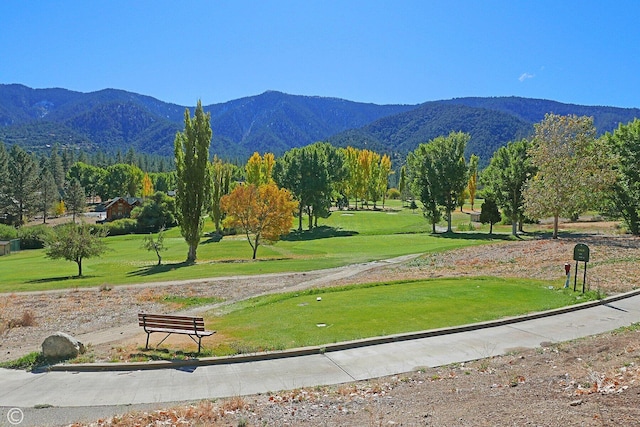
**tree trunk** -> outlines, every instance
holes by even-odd
[[[82,259],[78,260],[76,262],[78,266],[78,277],[82,277]]]
[[[553,235],[553,239],[557,239],[558,237],[558,233],[559,215],[555,213],[554,218]]]
[[[191,264],[195,263],[196,259],[196,245],[190,244],[189,245],[188,256],[186,262],[190,264]]]
[[[452,214],[451,210],[447,209],[447,232],[450,233],[452,232]]]
[[[257,251],[259,243],[258,240],[259,240],[259,236],[256,236],[254,245],[253,246],[253,254],[252,259],[255,260],[257,255]]]
[[[512,234],[513,236],[517,236],[517,229],[518,221],[516,220],[512,220]]]

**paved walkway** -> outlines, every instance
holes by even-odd
[[[310,348],[283,354],[258,355],[250,358],[204,359],[192,365],[165,363],[153,364],[157,369],[146,369],[150,364],[121,366],[113,364],[91,366],[84,370],[77,366],[70,371],[53,371],[38,373],[0,369],[0,408],[29,408],[51,405],[58,407],[91,407],[172,402],[243,395],[320,385],[336,384],[408,372],[420,367],[432,367],[500,355],[519,348],[535,348],[543,342],[561,342],[608,331],[640,321],[640,290],[608,299],[599,303],[588,303],[577,309],[571,308],[524,317],[414,334],[393,336],[374,340],[329,346],[324,349]]]

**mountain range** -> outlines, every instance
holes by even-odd
[[[254,152],[270,152],[279,155],[291,148],[303,146],[318,141],[328,141],[337,146],[353,146],[388,153],[400,160],[420,143],[454,131],[466,131],[472,136],[466,152],[479,155],[481,166],[486,164],[495,150],[509,141],[528,136],[533,132],[533,124],[543,119],[547,112],[593,116],[599,134],[613,130],[621,123],[626,123],[640,116],[640,109],[566,104],[548,100],[515,97],[465,98],[427,102],[417,105],[377,105],[334,98],[291,95],[275,91],[268,91],[260,95],[204,106],[205,111],[210,112],[213,137],[210,152],[222,158],[244,160]],[[18,84],[0,84],[0,140],[8,144],[18,144],[31,151],[40,152],[55,144],[89,151],[124,152],[131,148],[141,153],[173,155],[173,143],[176,132],[182,130],[186,107],[160,101],[152,97],[114,89],[85,93],[61,89],[34,89]]]

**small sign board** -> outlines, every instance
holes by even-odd
[[[584,244],[577,244],[574,248],[574,253],[573,258],[575,261],[588,262],[589,262],[590,251],[588,246]]]

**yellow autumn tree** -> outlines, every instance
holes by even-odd
[[[272,183],[273,181],[272,174],[275,161],[275,156],[271,153],[266,153],[262,157],[258,152],[254,152],[252,156],[249,159],[245,167],[246,175],[246,184],[253,184],[257,186]]]
[[[293,224],[295,212],[298,206],[298,202],[294,200],[290,192],[271,183],[258,186],[252,184],[238,186],[230,194],[223,196],[220,202],[223,210],[227,215],[223,223],[225,227],[242,229],[253,251],[252,259],[256,259],[257,250],[262,241],[273,243],[277,242],[282,236],[288,234]]]
[[[143,198],[146,198],[150,196],[154,193],[154,189],[153,184],[148,174],[149,173],[145,173],[142,180],[142,185],[141,194]]]

